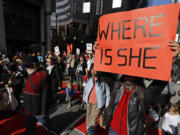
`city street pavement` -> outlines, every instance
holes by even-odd
[[[60,103],[54,107],[53,108],[50,115],[50,124],[54,130],[59,134],[57,135],[68,135],[71,131],[73,126],[81,117],[85,115],[85,112],[83,112],[79,111],[80,106],[81,102],[80,99],[74,99],[72,102],[72,107],[69,109],[67,109],[68,104],[69,103],[65,102],[65,95],[59,95]],[[75,135],[74,133],[73,135]]]

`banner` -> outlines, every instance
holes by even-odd
[[[54,46],[54,50],[57,57],[60,53],[59,47],[57,46],[55,48]]]
[[[100,17],[98,31],[98,35],[97,39],[99,44],[98,48],[95,54],[95,70],[100,71],[116,73],[142,77],[168,81],[170,80],[172,64],[173,54],[168,45],[170,40],[174,40],[176,35],[180,5],[180,4],[170,4],[172,5],[167,5],[145,8],[129,11],[110,14]]]
[[[92,53],[92,43],[86,43],[86,52],[88,53]]]

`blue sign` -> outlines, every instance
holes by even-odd
[[[156,6],[160,5],[171,4],[172,0],[149,0],[148,3],[149,8],[151,6]]]

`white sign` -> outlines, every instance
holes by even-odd
[[[84,2],[83,5],[83,13],[90,13],[90,2]]]
[[[79,55],[80,55],[80,49],[78,48],[76,48],[76,54]]]
[[[55,54],[58,55],[60,54],[60,51],[58,46],[57,46],[55,47],[54,48]]]
[[[88,53],[92,53],[92,43],[86,43],[86,52]]]
[[[113,0],[112,3],[112,8],[120,8],[122,4],[122,0]]]

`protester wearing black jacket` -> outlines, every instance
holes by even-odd
[[[152,85],[147,89],[145,89],[143,85],[140,85],[135,82],[140,82],[140,80],[134,77],[133,83],[133,91],[130,95],[130,98],[126,102],[124,105],[127,104],[128,108],[127,115],[127,124],[128,134],[131,135],[137,134],[138,135],[143,135],[146,133],[145,130],[145,121],[144,112],[145,112],[144,108],[147,104],[151,104],[161,92],[167,83],[168,82],[158,81],[154,81]],[[111,94],[111,99],[110,104],[106,110],[105,108],[104,119],[104,124],[107,125],[111,125],[111,121],[122,98],[126,87],[127,87],[126,82],[126,80],[125,79],[122,83],[118,81],[115,84],[113,88],[113,90]],[[121,129],[122,124],[125,124],[123,120],[119,126],[117,122],[117,127],[118,125]],[[120,119],[124,119],[122,118],[126,115],[122,113],[122,116],[119,116]],[[111,130],[113,129],[111,128],[110,128]],[[133,77],[129,77],[132,78],[133,78]],[[121,133],[123,132],[122,130]]]
[[[75,75],[77,67],[77,59],[76,59],[74,54],[73,54],[69,64],[69,71],[71,79],[72,84],[73,82],[74,78],[75,80]]]
[[[8,83],[8,86],[12,88],[13,89],[13,93],[16,98],[19,104],[20,102],[20,95],[22,91],[24,82],[22,73],[18,70],[17,69],[17,64],[15,63],[10,63],[10,65],[8,67],[8,71],[10,75]]]
[[[47,68],[49,80],[48,84],[49,82],[50,87],[53,92],[54,93],[58,92],[59,88],[60,89],[63,77],[62,72],[60,72],[60,68],[58,63],[57,65],[55,58],[52,57],[52,58],[46,60],[47,62],[48,67]]]
[[[24,106],[26,114],[25,120],[26,126],[26,134],[29,135],[35,135],[36,133],[36,123],[37,121],[41,122],[41,124],[45,126],[45,117],[49,116],[48,115],[49,100],[48,102],[49,95],[48,82],[46,72],[45,72],[41,70],[39,72],[38,67],[39,67],[37,58],[32,56],[26,56],[24,59],[25,64],[28,75],[29,75],[27,80],[26,83],[24,91]]]

